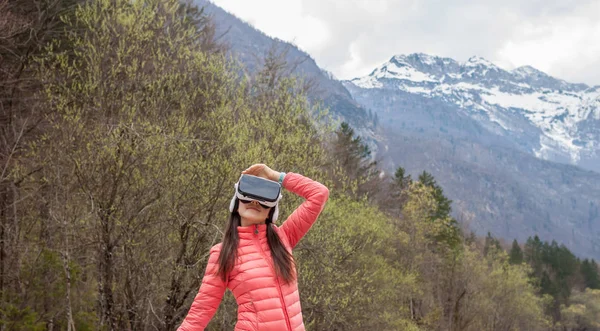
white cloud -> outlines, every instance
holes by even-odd
[[[539,22],[526,22],[521,24],[522,34],[513,39],[508,40],[497,50],[496,60],[500,63],[513,67],[529,64],[541,70],[552,74],[567,81],[578,82],[586,82],[592,84],[600,84],[600,79],[596,78],[600,72],[600,15],[595,15],[599,19],[593,20],[594,15],[586,16],[586,12],[600,13],[600,2],[591,4],[579,9],[577,15],[559,16]]]
[[[352,77],[355,72],[364,71],[364,66],[363,61],[361,57],[360,50],[356,42],[352,42],[349,46],[350,58],[344,62],[341,66],[339,70],[339,75],[347,77]]]
[[[213,3],[251,24],[251,25],[269,35],[295,44],[307,52],[312,54],[313,52],[318,51],[325,46],[331,35],[327,25],[322,19],[314,16],[304,11],[302,0],[288,0],[284,1],[272,0],[256,0],[252,1],[244,0],[212,0]]]
[[[456,0],[450,1],[418,0],[213,0],[214,3],[250,23],[267,34],[294,43],[314,57],[319,65],[342,79],[348,79],[368,74],[378,65],[386,61],[393,55],[419,52],[448,57],[463,61],[473,55],[481,56],[507,69],[523,65],[531,65],[552,75],[571,82],[583,82],[589,84],[600,84],[600,1],[592,0],[556,1],[538,0]]]

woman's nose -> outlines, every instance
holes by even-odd
[[[250,203],[255,205],[258,206],[259,205],[258,201],[254,200],[250,200],[252,201]]]

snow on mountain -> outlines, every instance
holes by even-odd
[[[418,70],[409,64],[407,63],[393,60],[375,69],[369,76],[365,77],[364,83],[368,85],[369,83],[373,84],[372,87],[382,87],[378,80],[385,79],[398,79],[400,76],[403,79],[418,83],[423,82],[436,82],[436,79],[428,74]]]
[[[351,80],[352,84],[365,89],[395,89],[429,98],[438,98],[455,105],[481,120],[480,112],[485,113],[488,122],[501,128],[507,134],[520,132],[524,129],[522,123],[523,116],[532,126],[540,129],[539,141],[532,145],[537,146],[530,152],[540,158],[560,161],[566,158],[568,163],[578,164],[582,157],[593,160],[600,160],[600,128],[598,120],[600,116],[600,86],[590,88],[584,84],[571,84],[548,75],[530,66],[519,67],[511,71],[507,71],[480,57],[475,56],[462,63],[451,59],[424,54],[396,55],[377,68],[369,75]],[[589,121],[597,121],[592,126]]]
[[[538,70],[530,66],[523,66],[513,70],[512,73],[516,76],[523,78],[526,78],[531,76],[540,74],[541,72]]]

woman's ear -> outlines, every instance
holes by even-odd
[[[277,204],[276,206],[272,208],[269,214],[269,218],[271,221],[272,222],[276,222],[278,218],[279,209]]]
[[[238,200],[234,193],[234,195],[231,200],[229,208],[229,211],[232,212],[236,211],[238,206],[237,205]]]

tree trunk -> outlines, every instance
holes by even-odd
[[[63,257],[63,265],[65,273],[66,283],[66,303],[67,325],[67,331],[76,331],[76,330],[72,314],[71,293],[70,294],[71,282],[71,271],[69,263],[70,262],[69,247],[69,232],[67,227],[68,225],[66,218],[63,221],[63,231],[64,235],[65,245],[64,251],[62,255]]]
[[[5,288],[6,256],[7,258],[6,250],[7,230],[6,232],[7,222],[7,213],[6,211],[8,206],[7,203],[8,195],[4,185],[2,185],[0,195],[0,302],[6,302],[5,297]],[[5,320],[4,309],[0,309],[0,320]],[[5,331],[5,324],[3,323],[0,327],[0,331]]]
[[[101,239],[99,271],[100,279],[99,286],[99,290],[101,314],[100,326],[105,326],[112,331],[117,330],[116,323],[116,319],[114,315],[114,297],[112,289],[113,277],[113,262],[113,246],[111,237],[110,216],[111,218],[110,212],[106,212],[101,218]]]

